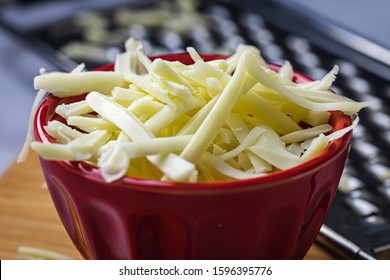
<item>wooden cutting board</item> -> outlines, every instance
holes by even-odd
[[[29,156],[26,162],[18,164],[13,164],[5,174],[0,179],[0,259],[19,259],[17,249],[21,246],[28,246],[52,251],[66,255],[76,259],[82,258],[72,243],[59,219],[47,189],[44,186],[44,180],[36,153],[30,152]],[[308,253],[305,259],[335,259],[335,257],[329,252],[315,243]]]

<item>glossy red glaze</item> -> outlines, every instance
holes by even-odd
[[[97,169],[84,163],[63,161],[48,161],[41,159],[42,168],[50,193],[62,222],[77,248],[86,259],[302,259],[316,238],[335,193],[347,156],[350,143],[351,132],[342,138],[333,142],[324,153],[310,161],[294,168],[254,179],[192,184],[185,184],[138,179],[127,177],[109,184],[103,181]],[[36,115],[35,126],[35,136],[38,141],[47,142],[52,141],[42,128],[51,119],[55,118],[54,110],[60,99],[50,96],[44,100]],[[351,124],[351,119],[339,112],[332,112],[331,123],[337,130]],[[188,54],[164,56],[165,59],[178,60],[189,63]],[[299,82],[310,81],[306,76],[297,73],[294,78]],[[222,56],[207,56],[206,59],[224,58]],[[99,70],[110,70],[113,66],[106,66]]]

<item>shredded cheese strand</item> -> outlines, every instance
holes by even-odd
[[[263,85],[272,89],[280,93],[286,97],[293,102],[305,108],[316,111],[323,111],[340,110],[349,115],[357,113],[360,109],[369,105],[369,102],[341,102],[323,103],[319,103],[313,102],[297,95],[296,95],[283,85],[278,83],[269,76],[266,71],[263,70],[259,61],[258,57],[251,54],[249,54],[246,59],[247,69],[250,75]]]
[[[218,132],[225,122],[233,107],[239,98],[244,93],[241,88],[242,82],[246,73],[244,66],[245,61],[248,53],[244,53],[241,58],[236,70],[231,79],[214,106],[193,137],[180,156],[189,161],[194,163],[198,161],[203,153],[214,139]],[[207,138],[203,136],[207,134]]]
[[[89,106],[101,115],[115,124],[134,141],[144,141],[155,137],[133,114],[118,104],[117,104],[104,95],[97,92],[91,92],[86,97]],[[195,166],[185,160],[174,154],[169,153],[165,155],[151,156],[146,157],[167,176],[176,181],[187,181],[189,177],[195,170]]]
[[[64,255],[53,251],[37,248],[25,246],[20,246],[17,251],[21,259],[28,260],[72,260],[71,256]]]
[[[39,104],[45,95],[46,95],[47,91],[43,89],[42,89],[37,92],[37,93],[35,98],[33,102],[32,108],[30,112],[29,122],[28,125],[26,138],[21,151],[19,155],[18,154],[17,162],[19,163],[24,162],[27,158],[30,145],[33,139],[33,135],[34,117],[38,108]]]

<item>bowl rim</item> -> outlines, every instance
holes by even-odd
[[[69,172],[75,173],[88,179],[112,187],[142,188],[144,190],[155,190],[160,191],[166,189],[174,191],[178,191],[225,190],[229,189],[233,191],[237,189],[241,190],[245,187],[264,186],[271,186],[274,184],[278,184],[282,181],[300,177],[321,168],[338,155],[348,148],[351,142],[352,130],[340,138],[332,141],[325,150],[315,157],[294,167],[253,178],[245,179],[234,179],[225,181],[199,182],[194,183],[163,181],[125,176],[113,182],[109,183],[105,182],[100,173],[99,168],[84,162],[78,161],[49,161],[53,164],[57,164],[60,167]],[[35,140],[45,143],[53,142],[51,138],[46,132],[44,128],[48,120],[52,119],[55,106],[63,99],[48,94],[43,100],[38,108],[34,118],[34,134]],[[332,123],[335,131],[351,125],[352,121],[351,117],[346,115],[339,111],[331,111],[330,123]],[[151,59],[161,58],[172,61],[178,60],[182,61],[185,60],[192,61],[187,53],[176,53],[156,56],[152,56]],[[218,59],[225,59],[229,56],[214,54],[202,54],[201,57],[206,61]],[[300,82],[314,81],[304,74],[294,70],[294,79]],[[94,69],[90,71],[112,71],[114,64],[108,64]],[[270,69],[277,70],[281,67],[275,64],[269,63]],[[45,160],[40,157],[41,161],[49,162]]]

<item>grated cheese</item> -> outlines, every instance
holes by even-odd
[[[349,115],[355,115],[363,108],[368,106],[368,102],[357,102],[333,93],[331,88],[338,71],[337,65],[320,80],[297,85],[293,79],[294,70],[290,62],[285,62],[278,73],[268,67],[257,48],[241,44],[232,56],[224,60],[204,61],[194,48],[186,49],[193,61],[189,66],[177,61],[171,62],[159,58],[152,61],[146,56],[142,43],[130,38],[125,45],[126,52],[118,55],[112,72],[83,72],[84,66],[80,66],[71,73],[48,73],[44,71],[34,79],[34,87],[39,90],[31,112],[29,131],[25,146],[18,160],[24,159],[31,140],[32,120],[39,102],[48,91],[59,98],[87,93],[84,101],[58,105],[55,111],[65,119],[65,124],[54,120],[45,125],[45,131],[57,141],[55,144],[32,142],[31,147],[47,160],[83,160],[100,168],[103,179],[108,182],[113,182],[127,175],[157,180],[188,182],[241,179],[263,176],[274,171],[288,169],[311,159],[327,148],[329,142],[341,137],[357,126],[358,118],[348,127],[335,132],[329,123],[330,110],[339,110]],[[311,127],[302,127],[302,121]]]

